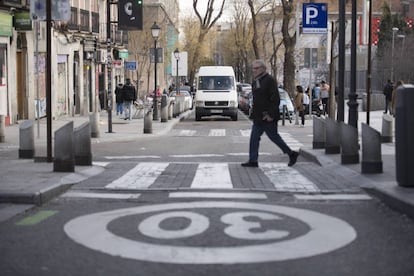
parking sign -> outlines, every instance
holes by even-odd
[[[327,33],[327,28],[328,8],[327,3],[303,3],[302,17],[303,31],[304,34],[322,34]]]

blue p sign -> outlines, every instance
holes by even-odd
[[[303,27],[303,34],[319,34],[327,32],[327,3],[303,3],[303,23],[302,21]]]

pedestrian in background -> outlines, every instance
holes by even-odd
[[[249,158],[248,162],[242,163],[242,167],[258,167],[259,147],[261,136],[265,132],[269,139],[278,146],[284,153],[289,155],[289,161],[288,166],[292,166],[296,163],[299,153],[290,149],[290,148],[281,137],[278,132],[279,109],[280,97],[276,80],[271,75],[267,73],[265,62],[262,60],[255,60],[252,64],[253,76],[254,78],[252,86],[253,102],[253,108],[252,115],[253,125],[251,130],[249,150]]]
[[[310,102],[309,89],[310,91],[309,87],[308,87],[303,95],[303,102],[305,115],[308,114],[309,114],[309,108]]]
[[[329,88],[330,88],[328,84],[323,80],[321,82],[320,91],[320,95],[323,107],[323,115],[328,114],[329,114]]]
[[[393,90],[394,89],[392,81],[389,78],[383,89],[383,93],[385,97],[385,107],[384,114],[387,114],[388,110],[392,115],[391,105],[390,104],[392,100]]]
[[[297,86],[296,87],[296,93],[294,101],[296,109],[299,114],[299,115],[301,118],[301,127],[303,127],[305,123],[305,108],[303,103],[304,99],[303,87],[299,85]]]
[[[118,115],[121,117],[123,113],[124,97],[123,92],[124,94],[123,88],[123,84],[121,83],[119,83],[116,88],[115,90],[116,110],[116,115]]]
[[[131,80],[129,78],[125,80],[127,81],[123,87],[124,104],[125,112],[125,120],[131,120],[132,118],[132,108],[133,102],[137,100],[136,90],[132,83],[131,84]]]

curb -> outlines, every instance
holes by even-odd
[[[29,193],[4,193],[4,192],[0,194],[0,203],[30,204],[33,204],[37,206],[40,206],[49,201],[62,194],[75,185],[93,176],[101,173],[105,169],[100,166],[93,166],[77,172],[72,173],[61,178],[60,183],[54,184],[44,189],[37,192]]]
[[[341,174],[346,176],[348,180],[357,185],[367,193],[377,198],[393,210],[406,215],[412,219],[414,219],[414,188],[406,188],[398,186],[397,182],[375,182],[364,175],[335,162],[327,157],[312,149],[300,148],[300,155],[307,160],[330,170],[341,170]]]

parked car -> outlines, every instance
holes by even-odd
[[[251,105],[249,102],[251,101],[251,94],[252,88],[250,84],[246,83],[237,83],[238,101],[239,109],[244,112],[244,113],[249,114],[249,110]]]
[[[184,101],[185,107],[186,110],[191,109],[193,109],[193,98],[189,91],[181,90],[180,91],[178,95],[177,92],[178,91],[172,91],[169,96],[171,101],[176,101],[176,97],[184,97]]]

